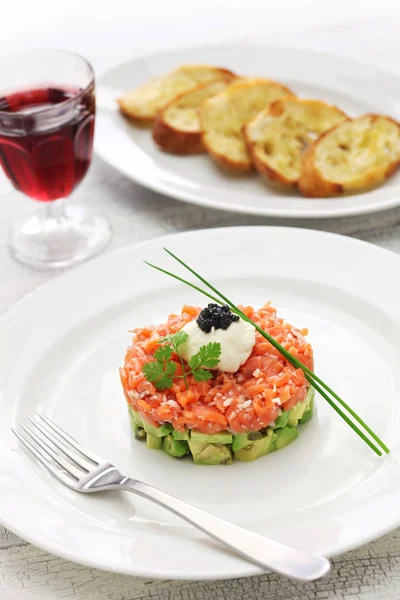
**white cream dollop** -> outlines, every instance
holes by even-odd
[[[219,363],[216,369],[232,373],[236,372],[239,368],[249,357],[255,344],[255,330],[253,326],[241,319],[238,321],[232,322],[226,330],[212,328],[209,334],[203,331],[194,320],[186,324],[183,329],[189,336],[186,342],[180,346],[179,350],[183,358],[187,361],[195,354],[199,351],[200,347],[212,342],[219,342],[221,346],[221,354]]]

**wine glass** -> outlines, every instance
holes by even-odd
[[[17,190],[44,204],[41,209],[32,215],[15,220],[11,230],[9,242],[12,253],[22,262],[39,268],[64,267],[85,259],[101,251],[111,239],[111,230],[108,221],[103,217],[74,204],[69,205],[65,200],[85,177],[91,162],[95,119],[95,85],[93,69],[84,58],[69,52],[52,50],[35,50],[15,53],[0,58],[0,162],[6,175]]]

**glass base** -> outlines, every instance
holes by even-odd
[[[103,250],[111,240],[112,234],[108,220],[101,216],[89,212],[81,206],[65,206],[63,200],[58,200],[47,205],[47,212],[20,218],[14,221],[10,234],[9,243],[11,251],[15,258],[21,262],[40,269],[57,268],[67,267],[90,258]]]

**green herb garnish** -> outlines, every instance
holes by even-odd
[[[174,374],[176,370],[176,364],[172,361],[165,362],[153,361],[143,365],[142,370],[145,375],[146,379],[154,384],[156,388],[162,390],[172,387]]]
[[[390,451],[384,443],[347,403],[341,398],[322,380],[289,352],[269,334],[248,317],[233,303],[193,269],[170,251],[164,248],[167,253],[193,274],[197,278],[218,296],[218,298],[205,290],[179,276],[145,261],[144,262],[153,268],[185,284],[201,293],[219,304],[228,304],[233,312],[237,314],[244,320],[249,323],[266,339],[294,366],[302,369],[308,382],[312,385],[329,404],[360,437],[377,455],[382,456],[382,452],[349,417],[336,403],[337,402],[371,437],[387,455]]]
[[[183,359],[180,353],[179,348],[189,337],[187,333],[182,330],[172,335],[167,336],[159,340],[160,345],[154,354],[155,361],[149,362],[143,365],[142,370],[147,380],[154,384],[157,389],[167,389],[172,387],[174,378],[183,378],[186,388],[189,389],[187,381],[187,376],[192,375],[196,382],[206,381],[212,378],[212,374],[208,369],[214,368],[218,365],[221,353],[221,345],[217,342],[211,342],[206,345],[202,346],[196,354],[192,356],[188,362],[189,370],[186,371]],[[182,367],[182,375],[175,375],[176,371],[176,364],[172,359],[172,353],[177,355]]]
[[[212,378],[212,373],[208,369],[213,369],[218,365],[221,353],[221,345],[217,342],[211,342],[206,345],[200,347],[199,351],[189,359],[188,364],[191,370],[186,374],[192,374],[196,382],[206,381]]]

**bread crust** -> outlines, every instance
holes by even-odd
[[[186,155],[197,154],[205,152],[201,137],[201,132],[186,132],[178,130],[167,123],[163,118],[160,112],[154,119],[152,131],[152,138],[159,148],[166,152],[179,155]]]
[[[316,150],[316,144],[314,144],[304,153],[302,163],[302,169],[298,185],[299,189],[303,196],[316,198],[321,197],[337,196],[343,193],[344,189],[342,184],[331,182],[323,178],[316,167],[314,159]]]

